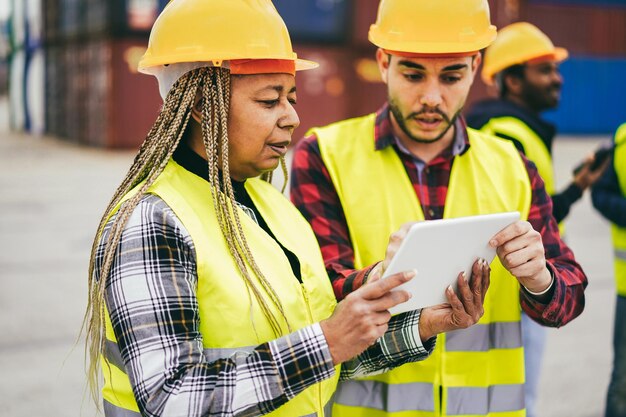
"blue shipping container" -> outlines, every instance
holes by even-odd
[[[336,43],[341,42],[346,39],[349,33],[350,29],[348,22],[349,0],[273,0],[274,5],[284,20],[289,30],[292,41],[299,42],[331,42]]]
[[[579,134],[602,134],[613,133],[617,126],[626,121],[626,80],[623,76],[626,72],[626,58],[620,59],[606,59],[574,57],[565,61],[560,67],[564,81],[561,103],[556,111],[545,112],[546,119],[550,120],[556,124],[560,133]]]

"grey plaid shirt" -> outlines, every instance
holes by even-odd
[[[158,197],[149,194],[143,198],[126,225],[107,283],[105,297],[124,367],[130,379],[139,408],[144,416],[252,416],[270,413],[305,389],[332,376],[335,372],[327,343],[318,323],[254,348],[249,353],[209,360],[203,353],[202,335],[199,330],[198,302],[196,296],[197,279],[195,249],[189,234],[172,210]],[[434,337],[423,346],[418,333],[419,311],[397,315],[391,319],[387,333],[375,344],[354,359],[342,364],[339,378],[344,379],[384,372],[405,363],[426,359],[434,347]],[[110,221],[105,228],[97,252],[95,270],[100,271],[105,244],[111,225]]]

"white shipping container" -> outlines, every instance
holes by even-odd
[[[25,86],[26,90],[25,97],[25,113],[27,124],[26,128],[33,134],[43,134],[45,130],[45,60],[43,48],[40,47],[28,52],[28,58],[26,62],[26,73]]]
[[[24,86],[25,82],[25,52],[22,50],[17,50],[11,55],[9,73],[9,123],[12,130],[23,131],[25,126],[25,90]]]

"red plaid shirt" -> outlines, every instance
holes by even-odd
[[[308,136],[300,141],[295,149],[291,177],[291,199],[310,223],[317,236],[323,256],[337,299],[340,300],[363,284],[374,265],[356,271],[354,265],[354,253],[345,216],[338,196],[320,154],[316,136]],[[522,156],[526,165],[532,188],[532,201],[528,220],[542,236],[547,263],[555,279],[555,286],[552,299],[548,304],[539,303],[523,290],[520,291],[522,308],[532,318],[548,326],[557,327],[564,325],[580,314],[584,307],[584,290],[587,284],[587,278],[570,249],[561,239],[557,224],[552,215],[552,203],[534,164]],[[459,117],[456,125],[457,137],[453,145],[426,164],[399,148],[391,128],[388,105],[384,105],[378,112],[375,124],[375,146],[378,151],[392,145],[402,161],[423,209],[426,220],[442,219],[451,169],[455,155],[467,152],[470,146],[464,121]]]

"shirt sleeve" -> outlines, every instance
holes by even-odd
[[[552,201],[546,192],[544,184],[534,164],[522,155],[529,177],[532,189],[532,200],[528,220],[536,231],[540,232],[544,248],[547,265],[554,278],[552,297],[547,304],[539,303],[532,295],[520,288],[521,306],[528,316],[540,324],[551,327],[560,327],[574,319],[583,311],[585,302],[584,291],[587,285],[587,278],[581,267],[575,259],[572,251],[560,237],[557,223],[553,215]]]
[[[591,192],[593,206],[608,220],[620,227],[626,227],[626,197],[621,190],[614,164],[612,162],[593,187]]]
[[[278,339],[217,360],[209,361],[203,352],[202,335],[199,330],[199,314],[196,293],[197,280],[195,251],[190,236],[180,221],[163,201],[154,196],[146,196],[137,206],[125,227],[105,289],[105,298],[125,369],[130,379],[137,402],[143,416],[255,416],[270,413],[308,387],[332,376],[335,372],[329,349],[319,324],[315,324]],[[103,233],[96,259],[96,269],[98,272],[111,221]]]
[[[360,270],[355,269],[354,262],[354,252],[345,215],[338,195],[322,159],[316,136],[311,135],[299,141],[294,152],[291,175],[290,196],[292,201],[311,225],[318,241],[329,277],[331,281],[336,298],[340,301],[351,292],[359,288],[367,279],[369,273],[375,264]]]
[[[415,362],[423,360],[429,357],[435,347],[436,337],[432,337],[423,345],[420,337],[418,327],[421,310],[415,310],[392,317],[389,322],[387,332],[373,345],[353,359],[342,363],[340,378],[342,380],[350,379],[377,374],[385,372],[409,362]]]
[[[568,187],[559,193],[555,194],[551,196],[553,205],[553,215],[558,223],[564,220],[570,212],[571,206],[579,200],[583,196],[583,191],[574,183],[570,183]]]

